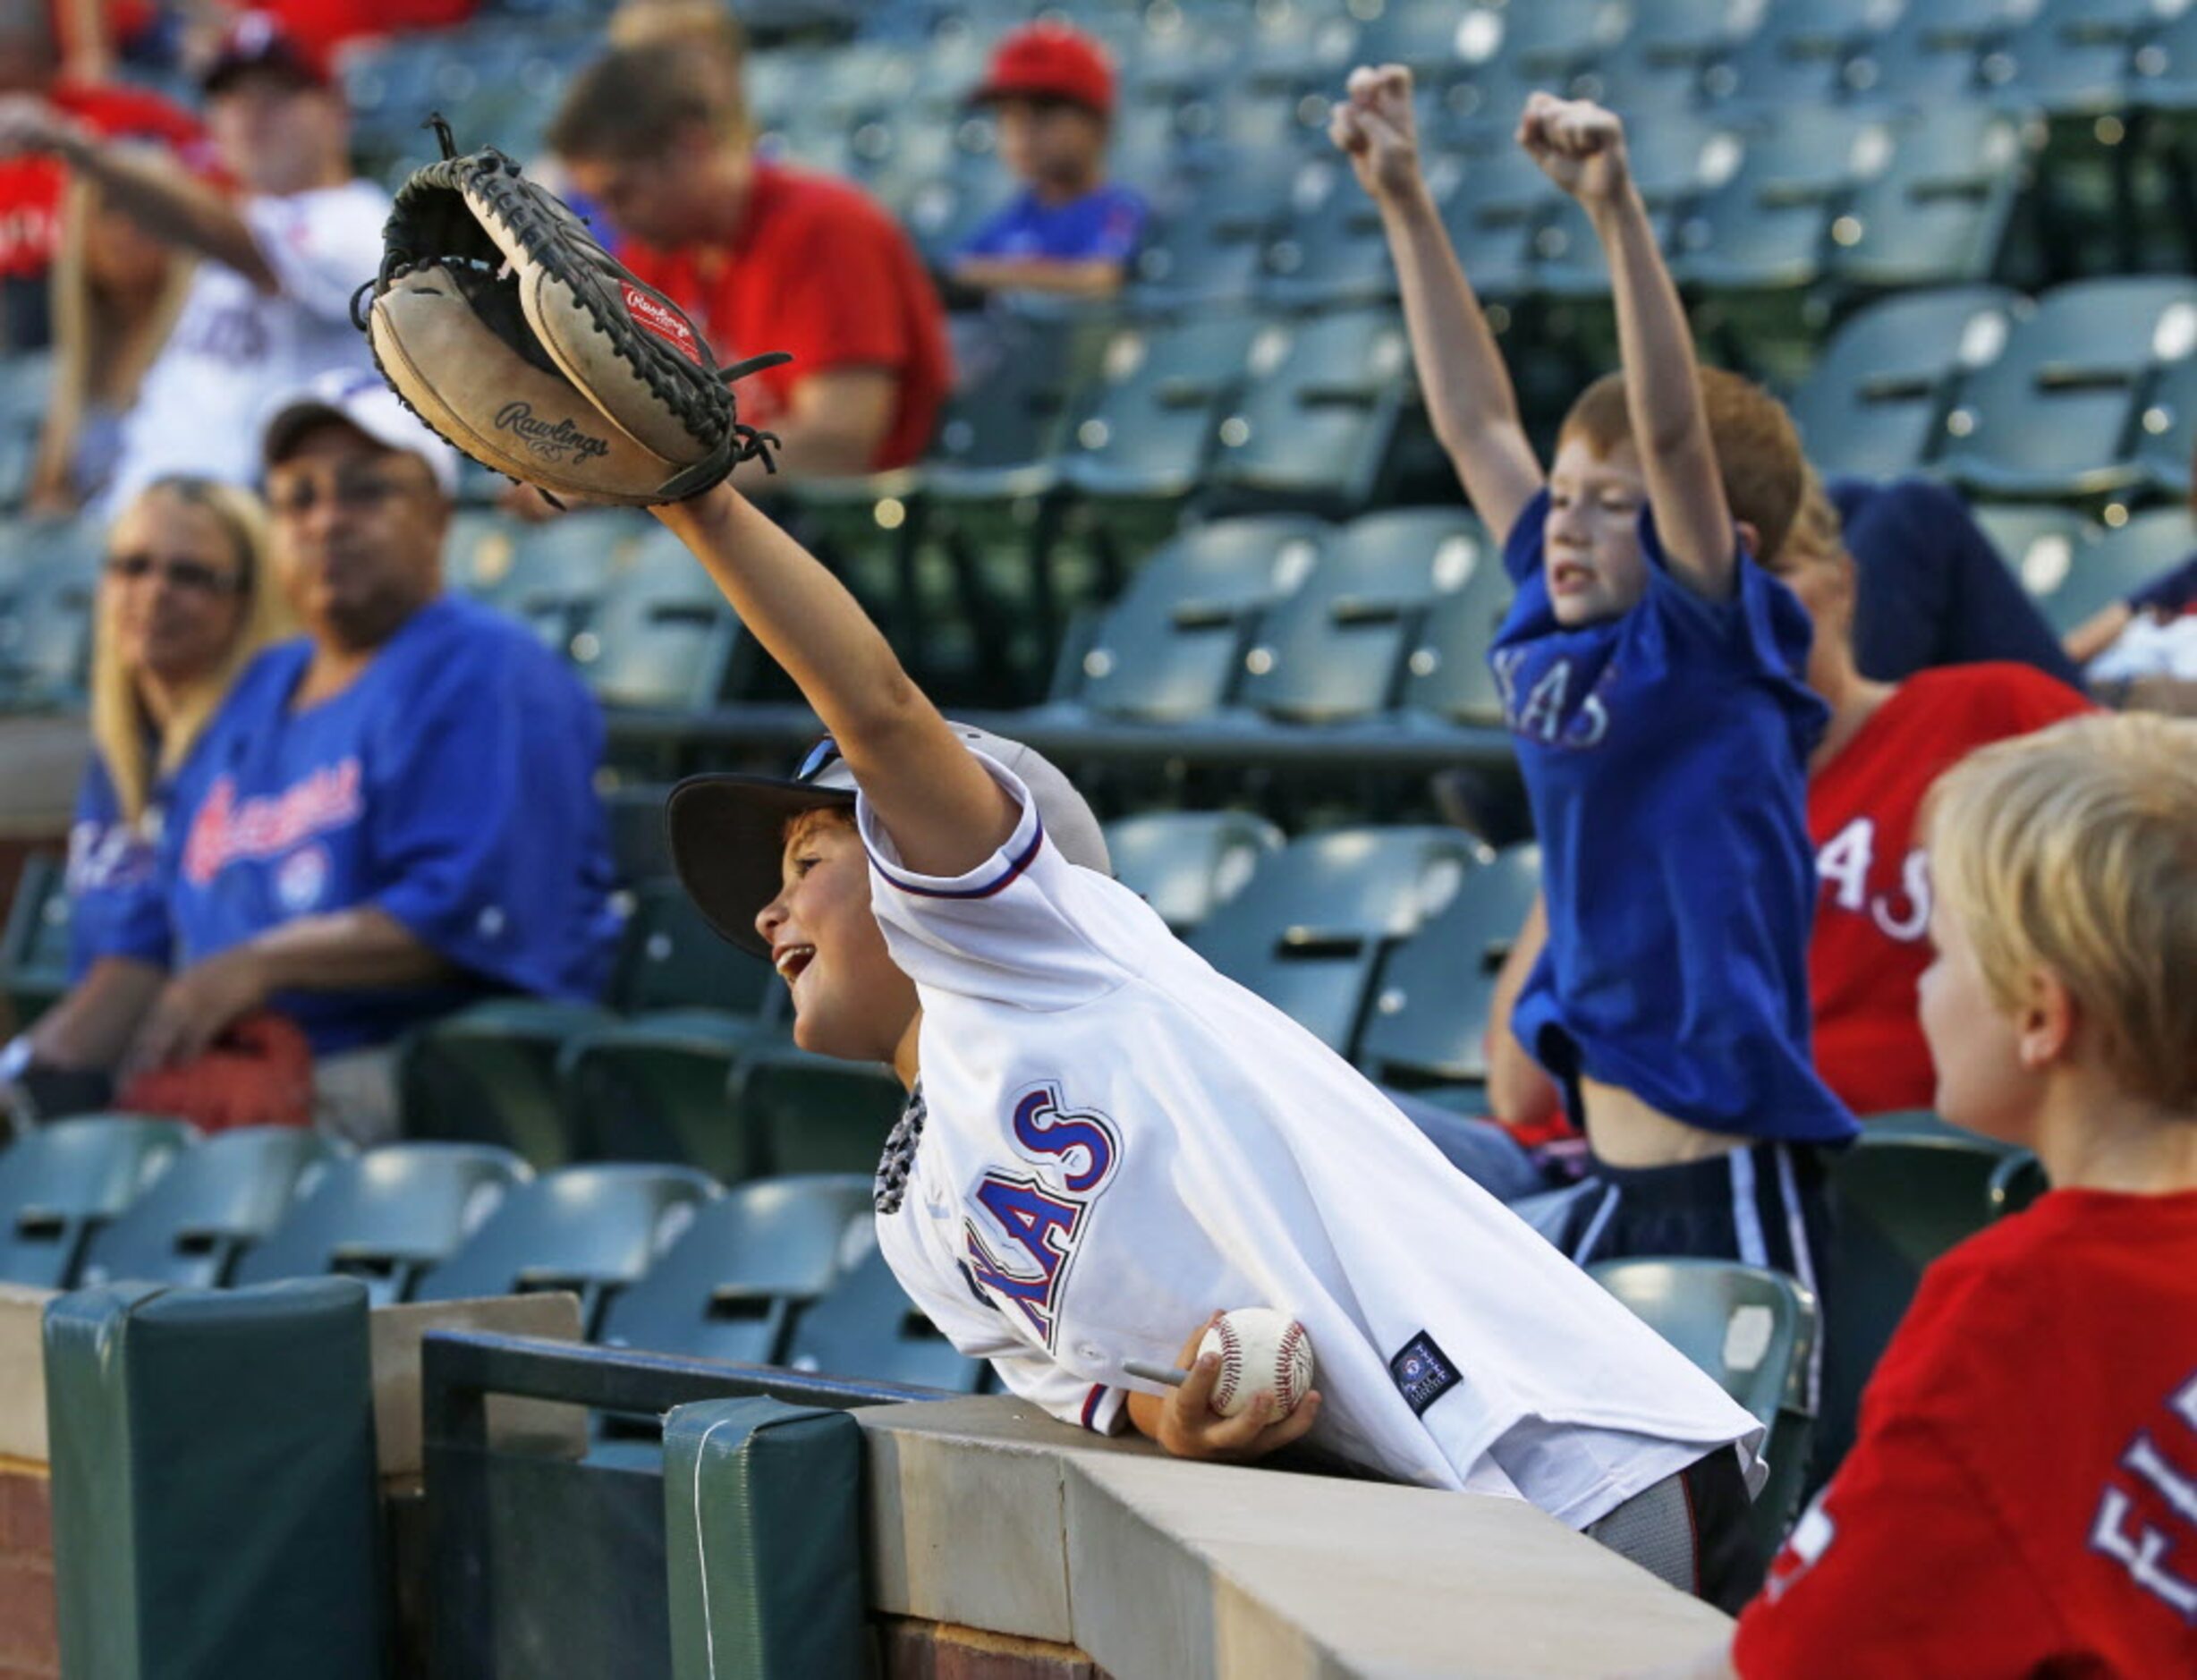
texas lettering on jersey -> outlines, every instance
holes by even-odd
[[[1608,730],[1609,716],[1602,696],[1610,688],[1617,673],[1614,661],[1606,666],[1587,693],[1574,701],[1574,689],[1585,682],[1567,657],[1555,659],[1521,692],[1522,668],[1531,649],[1517,647],[1497,649],[1489,659],[1503,704],[1507,728],[1543,746],[1585,751],[1599,744]]]
[[[1869,880],[1875,861],[1876,820],[1867,816],[1855,818],[1818,850],[1818,870],[1821,881],[1829,890],[1829,902],[1842,911],[1866,915],[1885,937],[1902,943],[1916,942],[1926,937],[1930,912],[1930,889],[1926,851],[1919,847],[1910,850],[1902,861],[1898,890],[1870,894]]]
[[[970,1277],[997,1306],[1022,1313],[1049,1352],[1054,1352],[1057,1307],[1094,1201],[1109,1181],[1119,1162],[1119,1141],[1104,1115],[1065,1108],[1057,1085],[1048,1082],[1031,1089],[1016,1100],[1010,1124],[1010,1135],[1030,1170],[988,1172],[975,1187],[971,1198],[986,1217],[963,1221]]]
[[[2120,1564],[2138,1588],[2161,1600],[2185,1622],[2197,1626],[2197,1375],[2193,1375],[2167,1399],[2169,1418],[2159,1430],[2142,1430],[2123,1453],[2101,1494],[2089,1540],[2090,1548]],[[2139,1502],[2149,1505],[2152,1514],[2146,1515]]]

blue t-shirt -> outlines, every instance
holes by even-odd
[[[1626,1090],[1681,1122],[1756,1139],[1833,1142],[1853,1138],[1856,1124],[1812,1069],[1806,955],[1818,878],[1805,821],[1805,762],[1829,710],[1802,682],[1811,625],[1795,597],[1743,556],[1731,602],[1705,600],[1670,574],[1649,514],[1640,523],[1650,581],[1641,601],[1617,618],[1569,628],[1557,623],[1542,568],[1546,490],[1522,514],[1504,554],[1517,591],[1490,654],[1541,844],[1550,939],[1513,1013],[1514,1032],[1561,1080],[1580,1073]]]
[[[963,256],[1004,259],[1042,259],[1066,261],[1107,260],[1125,264],[1134,255],[1143,233],[1148,210],[1143,198],[1127,187],[1109,182],[1068,203],[1046,207],[1032,190],[1025,190],[971,235],[960,251]]]
[[[301,711],[290,700],[310,662],[310,643],[293,641],[264,652],[241,677],[178,784],[163,855],[177,962],[194,963],[295,918],[365,905],[382,910],[464,972],[455,982],[428,988],[281,993],[269,1003],[301,1023],[318,1055],[379,1044],[482,993],[506,989],[575,1001],[595,997],[606,979],[616,931],[607,821],[592,784],[605,740],[598,708],[576,678],[516,623],[469,601],[445,597],[422,608],[397,632],[346,691]]]
[[[1826,486],[1844,523],[1845,542],[1858,566],[1858,592],[1853,636],[1858,666],[1870,678],[1894,683],[1929,667],[1997,661],[2026,663],[2076,688],[2082,678],[2039,610],[1955,492],[1933,482],[1912,479],[1884,483],[1843,477]]]
[[[151,790],[146,810],[136,824],[125,820],[116,789],[102,754],[95,751],[84,772],[70,833],[65,886],[71,906],[69,983],[77,985],[95,962],[106,957],[128,957],[165,965],[169,947],[166,905],[159,870],[159,836],[171,787],[165,777]]]

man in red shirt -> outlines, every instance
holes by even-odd
[[[726,74],[725,52],[670,40],[615,49],[576,78],[547,135],[573,185],[626,235],[620,256],[640,279],[676,300],[695,319],[722,364],[775,350],[794,358],[741,383],[742,418],[779,435],[781,480],[851,475],[909,464],[925,451],[952,373],[943,309],[911,241],[881,208],[853,186],[758,157],[736,76]]]
[[[1935,958],[1921,981],[1921,1018],[1937,1068],[1936,1107],[1956,1124],[2036,1150],[2055,1188],[2032,1207],[1962,1244],[1931,1268],[1864,1396],[1860,1441],[1787,1542],[1730,1648],[1730,1671],[1784,1680],[1875,1676],[2197,1675],[2197,723],[2099,715],[1980,751],[1939,782],[1930,804]],[[1720,1652],[1704,1672],[1727,1673]]]

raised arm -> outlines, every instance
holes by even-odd
[[[886,641],[843,585],[804,548],[728,485],[652,511],[702,562],[749,631],[790,675],[833,737],[908,870],[928,875],[957,878],[980,865],[1012,835],[1018,816],[1010,801],[905,673]]]
[[[1357,179],[1378,207],[1395,267],[1417,371],[1433,428],[1480,517],[1500,544],[1545,479],[1524,429],[1513,385],[1486,318],[1438,214],[1420,166],[1410,72],[1399,65],[1354,70],[1331,118],[1330,138],[1350,158]]]
[[[1538,91],[1527,101],[1517,140],[1557,184],[1580,202],[1595,228],[1610,270],[1632,432],[1640,454],[1656,525],[1672,573],[1698,593],[1713,599],[1728,598],[1734,588],[1738,547],[1701,398],[1692,335],[1646,211],[1631,178],[1622,124],[1614,114],[1588,101],[1565,101]]]

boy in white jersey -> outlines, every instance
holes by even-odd
[[[1133,1426],[1183,1455],[1250,1460],[1300,1439],[1361,1469],[1427,1486],[1522,1497],[1638,1557],[1669,1540],[1682,1560],[1666,1576],[1726,1603],[1749,1580],[1745,1481],[1760,1430],[1718,1388],[1446,1160],[1372,1085],[1285,1016],[1213,971],[1109,874],[1096,820],[1065,777],[1031,751],[949,725],[909,681],[881,635],[828,572],[730,487],[656,512],[700,558],[751,631],[793,675],[831,733],[799,781],[712,775],[680,785],[667,810],[674,866],[718,932],[771,958],[793,991],[798,1043],[826,1055],[890,1063],[912,1094],[878,1173],[879,1242],[903,1285],[962,1351],[991,1360],[1009,1388],[1065,1420],[1105,1433]],[[1211,1414],[1212,1362],[1177,1390],[1128,1377],[1127,1362],[1191,1363],[1178,1348],[1217,1309],[1271,1305],[1304,1321],[1318,1353],[1320,1391],[1285,1419]]]

